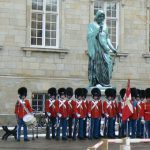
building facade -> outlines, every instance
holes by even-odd
[[[106,22],[108,26],[110,35],[112,42],[118,49],[118,53],[116,58],[112,77],[111,84],[116,87],[118,91],[122,88],[127,86],[127,79],[131,79],[131,86],[143,89],[149,87],[150,83],[150,34],[150,0],[0,0],[0,81],[0,113],[12,113],[18,96],[17,91],[19,87],[24,86],[28,88],[28,97],[30,100],[33,96],[34,103],[33,101],[34,108],[40,111],[43,109],[45,94],[50,87],[54,87],[58,88],[63,87],[73,87],[74,89],[78,87],[88,87],[88,67],[87,44],[86,38],[87,32],[87,25],[94,20],[94,15],[98,9],[104,10],[106,15]]]

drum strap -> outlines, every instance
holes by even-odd
[[[30,113],[28,109],[27,108],[24,103],[21,103],[21,105],[22,105],[24,109],[27,113],[28,115]]]

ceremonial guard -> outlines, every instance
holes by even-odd
[[[143,103],[141,100],[141,90],[139,89],[137,89],[136,99],[137,103],[137,122],[136,135],[137,138],[141,138],[143,134],[142,128],[141,117],[141,111]]]
[[[120,93],[120,99],[121,99],[119,103],[118,104],[119,121],[119,137],[125,137],[126,135],[126,129],[127,121],[122,121],[122,111],[124,107],[125,104],[124,99],[125,94],[126,90],[125,88],[122,88],[119,93]]]
[[[73,135],[73,140],[76,140],[77,131],[78,133],[78,138],[82,140],[83,138],[84,140],[83,127],[83,120],[85,116],[85,105],[83,101],[82,100],[82,88],[77,88],[75,91],[76,104],[74,110],[75,108],[75,115],[76,113],[75,117],[75,121]]]
[[[144,125],[144,137],[146,138],[150,138],[150,88],[146,88],[148,89],[145,89],[145,94],[146,100],[144,104],[142,106],[142,112],[141,110],[142,114],[142,120],[141,121]]]
[[[140,90],[140,99],[142,104],[141,104],[143,108],[143,106],[144,104],[146,99],[145,98],[145,90]],[[145,137],[143,136],[144,134],[144,125],[145,124],[141,123],[141,137]],[[142,117],[141,118],[142,120]]]
[[[67,100],[68,100],[69,112],[68,127],[69,129],[68,138],[72,138],[72,128],[75,122],[75,112],[74,114],[75,110],[74,109],[76,104],[75,100],[72,99],[73,93],[73,89],[70,87],[69,86],[66,90]]]
[[[115,133],[115,127],[116,123],[115,125],[117,118],[118,120],[118,103],[116,99],[116,89],[112,89],[113,96],[112,101],[112,106],[114,113],[115,118],[113,120],[113,132],[114,138],[116,136]]]
[[[105,117],[105,121],[104,132],[104,136],[107,136],[109,138],[114,138],[114,127],[115,129],[114,125],[114,121],[116,116],[114,115],[116,115],[115,110],[113,103],[113,102],[115,95],[114,89],[110,88],[109,88],[105,90],[106,101],[103,102],[103,109]]]
[[[46,100],[45,105],[45,114],[48,120],[46,130],[46,139],[50,139],[50,126],[52,130],[52,139],[55,139],[56,135],[55,136],[55,131],[56,119],[57,115],[56,102],[56,97],[57,93],[56,88],[52,87],[53,88],[48,89],[48,93],[50,98]]]
[[[18,89],[19,98],[18,98],[15,108],[15,112],[17,120],[17,141],[20,141],[21,129],[22,125],[24,129],[24,141],[27,141],[25,142],[29,141],[27,134],[28,134],[27,131],[27,127],[24,121],[23,122],[23,117],[28,113],[32,113],[32,109],[30,103],[28,99],[26,99],[27,93],[27,89],[26,87],[22,87]]]
[[[138,111],[136,98],[137,96],[137,89],[135,88],[131,88],[131,103],[133,108],[133,112],[131,116],[129,117],[128,126],[128,136],[130,136],[132,138],[136,138],[136,125],[138,117]]]
[[[94,139],[92,138],[98,139],[100,136],[100,127],[101,123],[102,111],[102,103],[100,99],[101,95],[101,91],[97,88],[93,88],[91,92],[92,96],[92,100],[88,103],[88,117],[91,118],[91,123],[89,133],[90,133],[89,135],[89,139]]]
[[[60,127],[62,127],[62,140],[67,140],[67,134],[66,136],[67,130],[67,122],[69,115],[69,109],[68,102],[66,98],[66,89],[64,88],[60,88],[59,90],[58,88],[59,100],[56,101],[57,105],[57,109],[58,111],[56,120],[57,132],[57,140],[60,140]]]
[[[84,113],[85,112],[84,116],[83,125],[83,130],[84,138],[88,137],[86,136],[87,128],[87,121],[88,107],[88,100],[86,99],[88,91],[86,88],[82,88],[82,99],[84,103],[85,107]]]

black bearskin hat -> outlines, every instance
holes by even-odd
[[[94,88],[91,90],[91,94],[94,96],[96,96],[100,97],[101,96],[101,92],[99,88]]]
[[[27,96],[27,88],[26,87],[22,87],[18,89],[18,94],[21,96]]]
[[[66,89],[64,88],[60,88],[59,87],[58,92],[60,96],[62,95],[66,95]]]
[[[108,97],[110,96],[114,98],[116,97],[116,89],[110,88],[109,88],[105,90],[105,94],[107,98]]]
[[[85,99],[86,98],[88,91],[86,88],[82,88],[82,95]]]
[[[75,98],[79,98],[77,97],[82,96],[82,88],[77,88],[75,91]]]
[[[148,89],[145,89],[145,96],[146,98],[150,98],[150,88],[146,88]]]
[[[73,96],[73,88],[69,87],[66,89],[66,95],[71,96]]]
[[[145,96],[145,90],[140,90],[140,98],[143,98],[144,100]]]
[[[141,90],[139,89],[137,89],[137,92],[136,97],[140,97]]]
[[[137,97],[137,89],[135,88],[131,88],[131,97]]]
[[[122,99],[123,99],[126,92],[126,89],[124,88],[123,87],[120,91],[120,95]]]
[[[56,88],[53,87],[48,89],[48,94],[49,92],[50,96],[56,96],[57,94]]]

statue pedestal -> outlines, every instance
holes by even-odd
[[[104,87],[99,84],[97,85],[92,87],[88,87],[86,88],[88,91],[88,96],[91,96],[91,90],[94,88],[99,88],[101,92],[101,95],[104,96],[105,96],[105,90],[109,88],[116,88],[111,86],[107,87]]]

